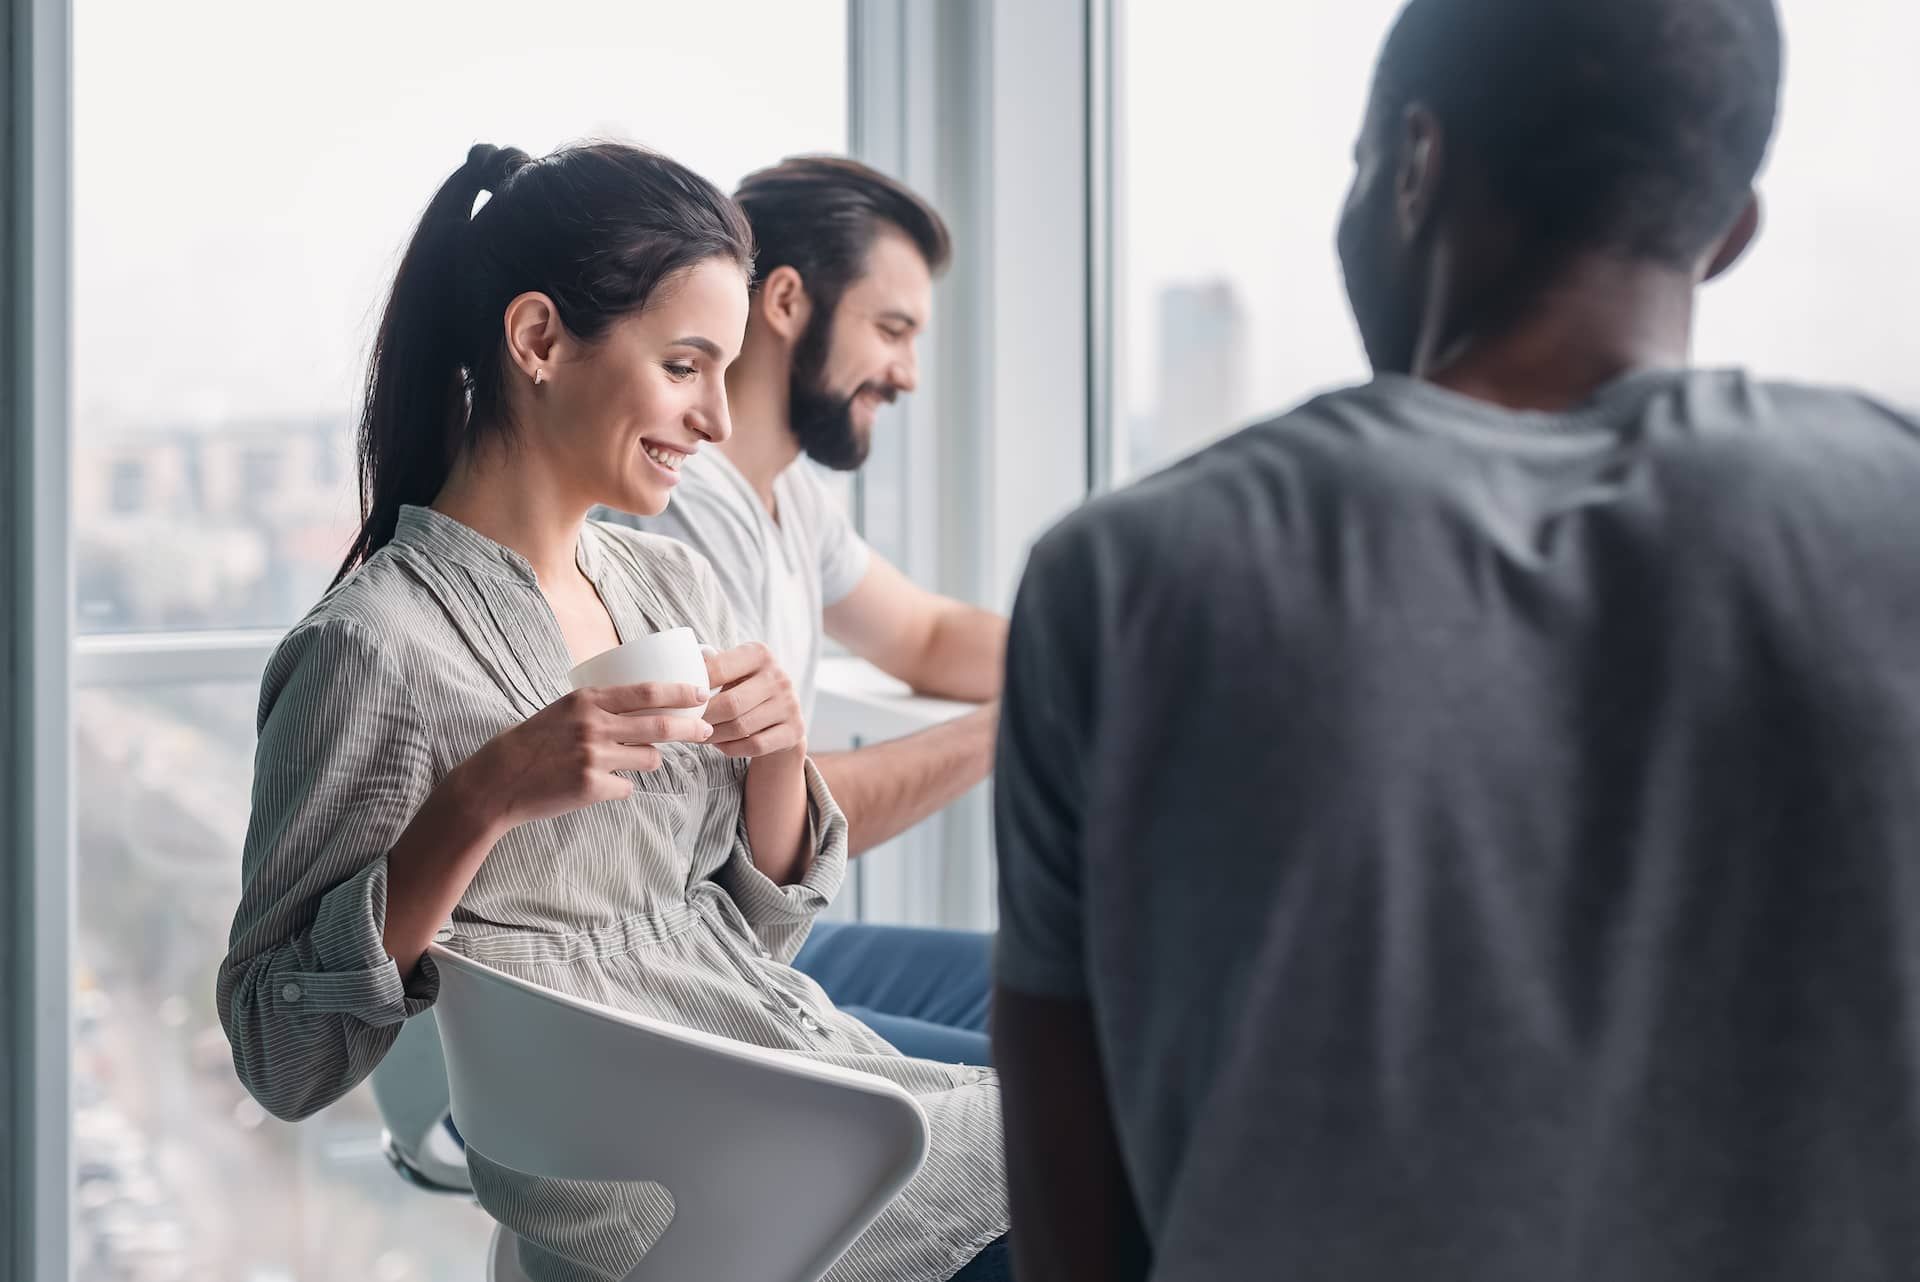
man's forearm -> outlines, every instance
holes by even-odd
[[[903,677],[921,695],[971,702],[981,702],[999,697],[1003,685],[1007,627],[1006,617],[966,605],[943,615],[931,635],[915,671]]]
[[[844,752],[817,754],[814,761],[848,822],[849,856],[858,855],[890,839],[949,805],[987,777],[992,764],[999,709],[995,703],[911,736]]]
[[[1090,1011],[1086,1002],[1034,997],[996,985],[992,1001],[992,1046],[1001,1078],[1015,1276],[1040,1282],[1140,1282],[1151,1269],[1151,1252],[1122,1160]]]

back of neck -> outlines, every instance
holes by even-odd
[[[1465,395],[1514,410],[1561,411],[1582,404],[1607,383],[1636,370],[1684,367],[1689,361],[1694,284],[1682,271],[1595,254],[1567,264],[1516,308],[1448,307],[1438,291],[1415,363],[1413,375]]]

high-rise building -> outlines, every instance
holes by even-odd
[[[1158,296],[1158,404],[1155,416],[1157,432],[1149,450],[1162,464],[1187,453],[1237,427],[1247,413],[1247,318],[1234,287],[1228,280],[1218,279],[1165,287]]]

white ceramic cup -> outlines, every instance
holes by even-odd
[[[571,685],[575,690],[652,683],[686,684],[702,690],[708,688],[709,678],[704,656],[713,649],[701,645],[690,627],[679,627],[634,639],[576,665],[570,672]],[[706,702],[693,707],[638,710],[644,714],[665,714],[698,718],[705,713]]]

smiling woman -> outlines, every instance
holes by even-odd
[[[430,941],[557,992],[894,1081],[917,1096],[933,1135],[922,1171],[847,1250],[836,1278],[942,1280],[1004,1230],[997,1084],[976,1071],[907,1058],[789,963],[844,878],[847,824],[808,755],[799,697],[764,645],[742,638],[712,565],[675,541],[585,519],[599,503],[655,514],[666,506],[681,458],[729,433],[723,371],[742,345],[752,233],[735,202],[674,161],[636,147],[597,143],[532,160],[520,151],[478,145],[432,199],[401,262],[375,344],[360,431],[363,525],[335,586],[277,648],[262,684],[260,734],[239,904],[216,993],[237,1074],[262,1108],[291,1121],[320,1111],[364,1080],[439,990]],[[469,1149],[467,1165],[480,1203],[521,1241],[521,1263],[536,1280],[632,1270],[672,1219],[672,1197],[656,1186],[558,1184],[495,1165]],[[705,689],[659,683],[572,690],[575,664],[624,641],[682,626],[712,646]],[[657,712],[706,703],[704,719]]]
[[[673,448],[727,432],[723,371],[744,331],[752,234],[734,202],[674,162],[638,148],[607,143],[566,149],[535,162],[518,149],[479,144],[436,194],[400,267],[376,340],[360,434],[362,525],[341,569],[342,578],[391,539],[402,507],[430,503],[447,488],[456,506],[477,475],[505,465],[545,467],[563,489],[598,488],[573,519],[599,501],[645,512],[664,508],[669,482],[644,463],[640,431],[655,421],[680,438]],[[573,211],[583,224],[557,220],[555,209]],[[713,333],[685,342],[688,326]]]
[[[301,11],[218,0],[90,0],[72,5],[72,234],[72,544],[81,645],[72,720],[77,811],[72,1140],[73,1282],[200,1278],[284,1282],[430,1282],[481,1277],[490,1222],[468,1198],[434,1198],[402,1187],[381,1154],[381,1122],[364,1088],[297,1127],[277,1121],[246,1095],[233,1070],[213,1002],[214,973],[239,893],[261,668],[275,634],[313,607],[357,530],[352,421],[383,287],[432,187],[477,139],[513,142],[536,154],[579,137],[644,139],[726,186],[782,154],[846,147],[848,34],[844,0],[710,0],[696,24],[663,23],[661,6],[622,0],[565,0],[549,24],[502,0],[401,6],[357,0]],[[174,199],[183,164],[195,174],[193,200]],[[718,29],[754,31],[752,41],[713,41]]]

